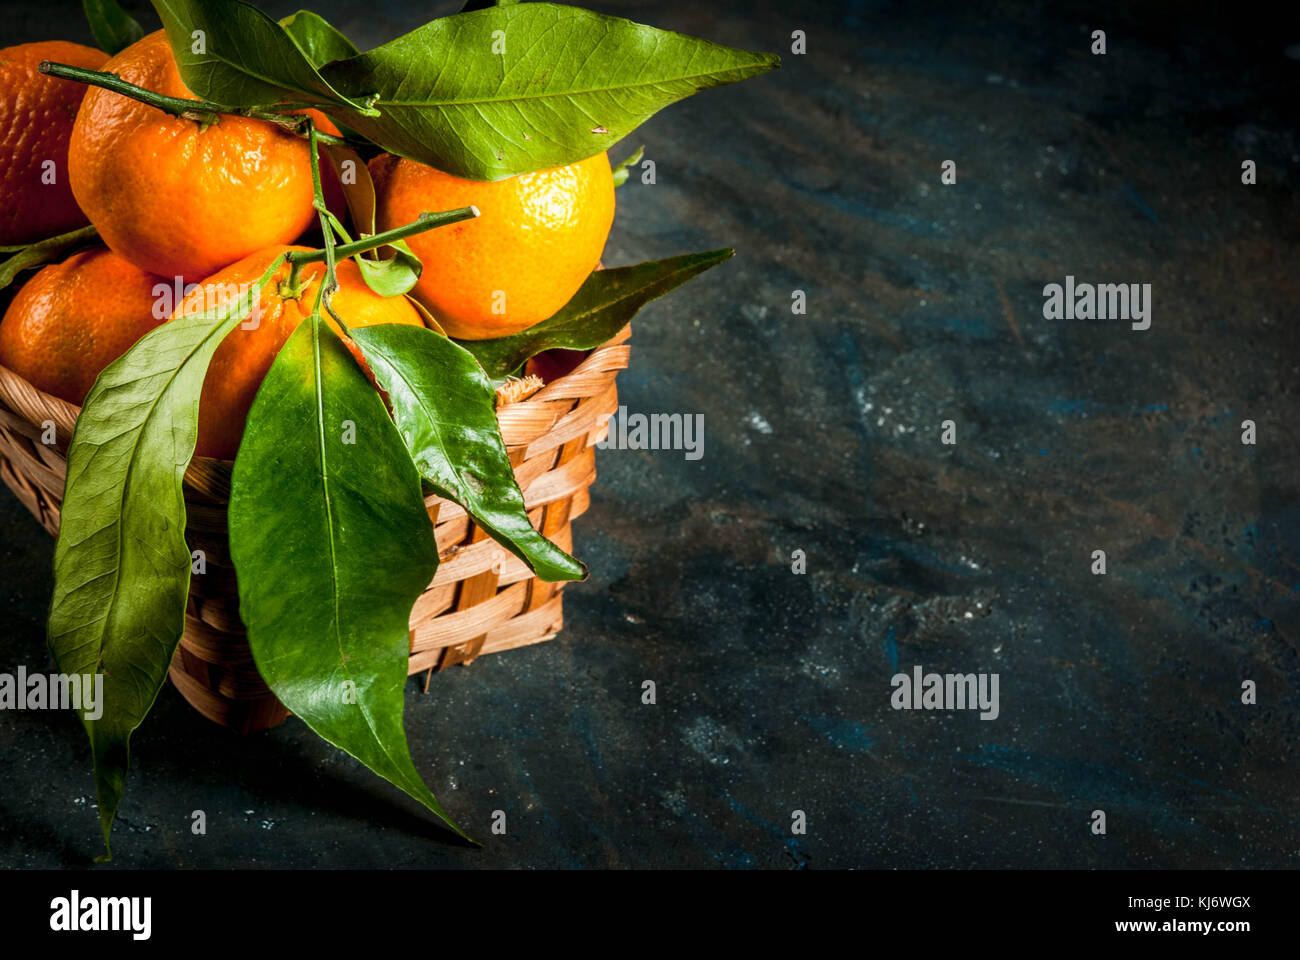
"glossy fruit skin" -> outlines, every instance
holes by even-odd
[[[480,217],[412,236],[406,241],[423,263],[423,271],[413,293],[452,337],[469,340],[488,339],[513,334],[547,319],[566,304],[599,262],[615,213],[614,189],[608,157],[603,152],[576,163],[490,182],[465,180],[410,160],[380,154],[369,164],[377,195],[376,227],[382,231],[413,221],[420,214],[476,205]]]
[[[247,415],[259,388],[282,346],[311,311],[326,269],[322,263],[304,265],[299,278],[301,289],[298,299],[284,299],[278,285],[289,277],[290,267],[285,263],[262,291],[256,321],[251,315],[229,334],[213,356],[201,394],[196,455],[233,460],[241,442]],[[392,323],[424,326],[420,313],[405,297],[384,298],[367,288],[355,262],[347,259],[337,264],[338,288],[330,302],[349,328]],[[218,306],[228,290],[237,296],[254,287],[276,256],[287,250],[305,251],[309,248],[278,246],[258,251],[212,275],[185,297],[172,319]],[[330,318],[329,325],[339,334],[338,325]],[[350,341],[345,341],[359,359],[359,354]]]
[[[77,253],[62,263],[45,266],[21,288],[0,322],[0,364],[28,380],[38,389],[80,406],[99,373],[166,317],[155,317],[156,285],[164,283],[161,278],[147,273],[101,247]]]
[[[296,240],[314,216],[308,141],[267,122],[225,115],[205,130],[198,121],[174,117],[135,100],[98,88],[88,92],[78,113],[69,148],[70,177],[74,195],[109,247],[145,270],[194,282],[259,249]],[[104,68],[139,86],[174,97],[195,99],[182,83],[163,30],[143,38],[108,61]]]
[[[38,73],[37,67],[44,60],[97,70],[109,59],[106,53],[81,45],[57,40],[17,45],[0,50],[0,246],[28,243],[76,229],[90,222],[75,202],[68,175],[68,148],[76,115],[87,88],[82,84]],[[53,161],[53,183],[47,183],[46,161]]]

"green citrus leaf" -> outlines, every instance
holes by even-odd
[[[346,36],[316,13],[306,10],[301,10],[281,20],[280,24],[293,40],[312,65],[318,68],[332,61],[345,59],[358,55],[360,51]]]
[[[471,179],[490,180],[577,161],[603,151],[662,108],[700,90],[744,79],[779,66],[777,56],[738,50],[573,7],[546,3],[523,3],[462,13],[435,20],[381,47],[323,68],[322,75],[346,96],[378,106],[380,115],[361,118],[334,107],[329,113],[389,151]]]
[[[495,391],[474,358],[455,343],[432,331],[406,325],[382,325],[353,329],[352,334],[379,383],[387,393],[399,431],[420,474],[438,494],[459,504],[499,543],[517,556],[536,574],[546,581],[586,579],[587,571],[583,565],[539,533],[530,522],[499,429],[494,407]]]
[[[0,249],[0,251],[14,254],[0,264],[0,291],[12,284],[19,274],[65,258],[80,247],[98,242],[100,236],[92,225],[27,245]]]
[[[138,22],[124,11],[115,0],[83,0],[83,8],[92,33],[98,46],[105,52],[114,55],[144,36],[144,31]]]
[[[382,296],[404,295],[416,285],[422,270],[422,263],[404,240],[365,254],[358,254],[354,257],[361,271],[363,279],[372,290]],[[375,234],[376,193],[366,165],[354,150],[340,146],[326,146],[324,150],[339,178],[353,223],[360,239]],[[384,259],[377,259],[382,251],[390,251],[391,255]]]
[[[422,270],[422,263],[405,241],[398,241],[390,246],[394,251],[393,256],[383,260],[373,260],[361,253],[354,257],[359,266],[364,281],[371,290],[383,297],[400,296],[411,290],[417,283]]]
[[[613,183],[616,188],[623,185],[628,178],[630,169],[640,163],[644,153],[644,145],[638,147],[636,151],[612,168]]]
[[[83,718],[92,746],[101,822],[107,858],[112,823],[122,795],[129,758],[129,737],[146,716],[164,681],[183,628],[192,557],[184,539],[186,514],[181,481],[194,450],[200,392],[211,357],[226,334],[251,310],[256,289],[215,309],[161,324],[99,375],[79,416],[70,446],[61,524],[54,555],[54,589],[48,629],[49,644],[59,671],[66,674],[104,674],[103,713],[97,720]],[[269,270],[257,289],[270,280]]]
[[[552,317],[533,327],[511,336],[491,340],[456,341],[476,358],[490,377],[499,379],[516,370],[532,356],[553,348],[584,350],[596,348],[622,329],[643,306],[734,255],[730,248],[701,253],[691,254],[626,267],[594,271],[570,301]]]
[[[284,346],[256,395],[233,471],[229,515],[231,556],[237,571],[241,614],[258,671],[279,699],[315,732],[418,800],[464,837],[420,777],[409,754],[403,723],[403,694],[409,663],[409,618],[413,604],[432,579],[437,567],[437,550],[418,475],[379,396],[338,337],[318,318],[306,318]]]
[[[373,110],[342,98],[321,76],[300,46],[302,41],[257,8],[237,0],[152,0],[165,29],[185,87],[198,97],[228,107],[268,106],[287,101],[301,101],[318,105],[347,106],[357,117]]]

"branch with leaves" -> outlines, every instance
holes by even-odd
[[[404,238],[479,215],[474,208],[428,213],[395,230],[376,232],[374,189],[354,147],[404,156],[457,176],[487,181],[576,162],[608,149],[660,109],[695,92],[757,75],[779,65],[775,56],[734,49],[558,3],[466,3],[465,8],[364,54],[325,19],[305,10],[278,22],[242,0],[153,0],[191,100],[160,95],[105,72],[46,62],[42,72],[110,90],[206,126],[229,114],[273,123],[308,140],[321,247],[282,254],[243,296],[158,326],[100,375],[85,402],[70,447],[49,630],[50,649],[63,673],[104,673],[104,714],[85,723],[91,741],[105,849],[125,785],[131,737],[159,693],[184,626],[191,571],[182,480],[195,448],[200,395],[211,358],[275,276],[293,296],[304,265],[326,265],[310,311],[280,350],[255,397],[231,475],[228,535],[254,664],[274,694],[311,729],[411,795],[465,837],[416,771],[402,729],[410,610],[437,570],[438,554],[424,500],[427,490],[460,504],[478,526],[546,581],[582,580],[587,568],[532,527],[497,424],[493,383],[548,349],[590,350],[614,336],[640,308],[733,255],[725,249],[595,272],[552,318],[507,338],[457,343],[432,326],[350,326],[332,303],[339,263],[354,257],[369,288],[382,296],[404,296],[423,269]],[[112,54],[141,38],[144,30],[112,0],[83,0],[97,42]],[[97,238],[91,227],[18,250],[0,268],[0,285]],[[358,177],[346,192],[352,231],[325,202],[321,170],[350,162]],[[324,135],[301,109],[320,109],[345,132]],[[613,171],[620,184],[641,157],[640,149]],[[352,441],[339,438],[343,421],[351,423]]]

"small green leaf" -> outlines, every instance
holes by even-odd
[[[31,244],[0,250],[14,254],[0,264],[0,291],[12,284],[19,274],[65,258],[80,247],[98,242],[99,235],[93,226],[88,226]]]
[[[251,310],[256,290],[208,312],[186,316],[158,326],[99,375],[78,418],[70,446],[60,529],[54,552],[54,589],[48,629],[49,644],[60,673],[104,675],[101,717],[83,720],[91,741],[106,859],[112,823],[122,796],[129,759],[129,738],[149,711],[163,683],[183,628],[192,557],[184,539],[186,514],[181,482],[195,445],[200,393],[211,357],[226,334]],[[260,290],[281,262],[278,258],[256,287]]]
[[[138,22],[124,11],[115,0],[83,0],[83,8],[96,43],[104,52],[114,55],[144,36],[144,31]]]
[[[346,96],[379,106],[378,116],[351,116],[336,107],[328,112],[387,150],[461,177],[487,181],[578,161],[605,150],[664,107],[698,91],[754,76],[780,65],[777,56],[742,51],[573,7],[546,2],[491,7],[438,19],[371,51],[324,67],[321,74]]]
[[[258,671],[279,699],[315,732],[418,800],[464,837],[420,777],[409,754],[403,723],[403,695],[409,660],[409,619],[413,604],[431,581],[437,566],[437,550],[418,475],[379,396],[338,337],[317,317],[305,319],[281,350],[255,398],[233,471],[229,515],[231,555],[237,571],[241,614]]]
[[[240,107],[270,106],[285,101],[303,101],[318,105],[331,105],[361,114],[375,111],[341,97],[320,75],[301,47],[304,29],[297,38],[263,12],[240,0],[151,0],[165,28],[182,79],[192,94],[223,106]],[[321,34],[314,33],[315,41],[321,41]]]
[[[586,579],[586,567],[536,531],[528,519],[523,499],[501,436],[494,408],[495,390],[471,355],[453,342],[429,330],[403,325],[379,325],[355,328],[352,333],[380,385],[388,393],[395,420],[417,469],[438,495],[460,504],[496,541],[520,558],[535,574],[547,581]]]
[[[613,167],[612,172],[613,181],[616,188],[624,184],[629,177],[629,169],[640,163],[644,153],[644,144],[631,155]]]
[[[314,67],[319,68],[327,63],[356,56],[360,52],[348,38],[316,13],[306,10],[301,10],[279,21],[281,25]]]
[[[387,259],[373,260],[360,253],[355,258],[360,268],[363,279],[370,289],[381,296],[388,297],[403,295],[412,289],[418,281],[422,270],[422,263],[405,241],[398,241],[391,245],[395,255]]]
[[[537,353],[556,348],[584,350],[595,348],[612,337],[647,303],[662,296],[701,273],[734,256],[733,249],[720,250],[686,255],[619,268],[594,271],[566,306],[546,321],[512,336],[490,340],[457,341],[476,358],[490,377],[499,378],[509,374]]]
[[[369,288],[383,297],[405,294],[416,285],[422,270],[422,263],[404,240],[368,253],[358,254],[354,257]],[[326,146],[325,152],[333,166],[341,184],[351,217],[359,239],[374,235],[376,199],[375,188],[365,163],[353,149],[340,146]],[[382,250],[391,250],[393,255],[385,259],[375,259]]]

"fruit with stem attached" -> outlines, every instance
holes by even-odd
[[[265,121],[231,115],[175,116],[133,98],[98,87],[88,91],[76,119],[69,148],[69,169],[73,193],[109,247],[144,270],[195,281],[264,247],[293,242],[313,220],[313,192],[308,143],[287,129]],[[132,83],[172,97],[194,99],[181,80],[165,34],[159,30],[128,47],[103,66]]]
[[[614,187],[607,155],[602,152],[579,162],[490,182],[468,180],[450,175],[423,164],[385,154],[371,160],[369,167],[376,189],[376,225],[381,231],[413,219],[419,212],[475,205],[481,212],[481,218],[412,238],[408,243],[424,267],[413,293],[451,337],[468,340],[489,339],[513,334],[549,318],[568,302],[599,262],[614,217]]]

